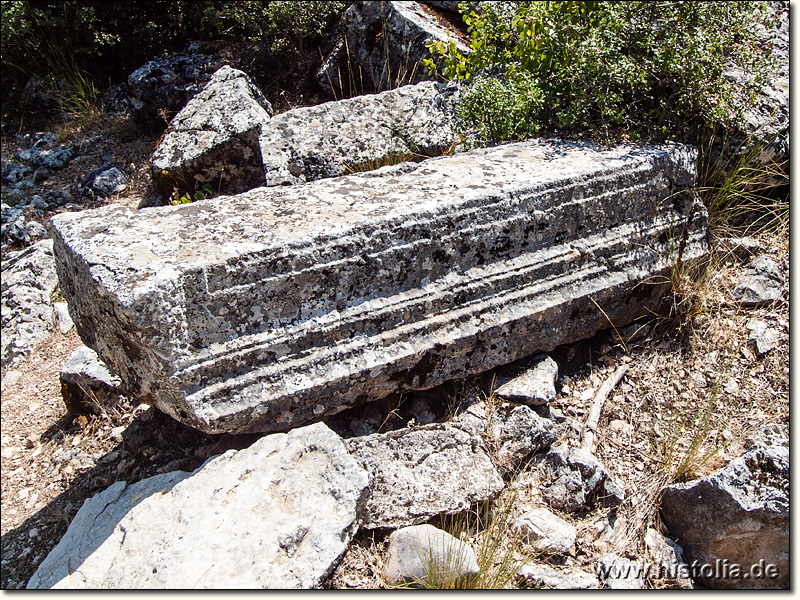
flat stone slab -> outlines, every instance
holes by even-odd
[[[677,263],[705,255],[707,213],[694,192],[696,151],[684,146],[622,145],[611,149],[555,140],[513,144],[294,186],[256,189],[239,195],[185,205],[141,210],[116,205],[53,217],[54,249],[61,288],[73,311],[78,335],[118,374],[134,396],[205,432],[284,431],[391,393],[428,388],[590,336],[611,325],[624,326],[654,306],[666,288],[666,275]]]
[[[152,477],[130,485],[119,481],[83,504],[61,541],[44,560],[27,585],[29,589],[48,588],[181,589],[304,588],[318,587],[335,567],[355,533],[369,490],[368,475],[346,451],[341,439],[323,424],[317,424],[262,438],[243,451],[232,450],[211,459],[193,473],[178,471]]]
[[[419,524],[437,515],[458,513],[468,509],[471,504],[494,498],[504,487],[504,482],[492,462],[481,439],[455,426],[443,424],[432,424],[422,427],[375,434],[347,440],[348,450],[372,476],[372,493],[364,513],[362,527],[372,529],[396,527]]]

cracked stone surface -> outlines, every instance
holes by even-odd
[[[80,337],[118,374],[135,398],[152,404],[185,423],[210,433],[284,431],[392,393],[428,388],[590,336],[610,325],[625,326],[654,306],[665,287],[646,283],[661,279],[675,263],[677,247],[683,246],[682,260],[693,260],[708,253],[705,209],[694,193],[696,151],[681,145],[599,148],[585,142],[542,140],[479,150],[294,186],[264,188],[190,204],[141,210],[120,206],[58,215],[52,220],[58,276]]]

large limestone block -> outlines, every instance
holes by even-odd
[[[85,502],[64,536],[29,581],[28,588],[157,588],[174,589],[309,588],[319,586],[335,567],[355,533],[369,489],[368,475],[346,451],[341,439],[321,423],[288,432],[264,437],[245,450],[229,452],[211,459],[191,474],[178,471],[152,477],[129,486],[120,481]]]
[[[426,46],[427,41],[453,41],[461,52],[468,53],[469,49],[458,29],[434,14],[420,3],[411,1],[365,1],[353,3],[343,14],[339,26],[339,37],[333,49],[325,59],[316,76],[319,84],[337,97],[352,96],[370,91],[381,91],[431,78],[421,61],[431,56]]]
[[[173,120],[151,158],[154,187],[166,198],[176,189],[192,191],[206,183],[211,184],[215,192],[237,193],[263,185],[264,167],[259,146],[259,138],[262,127],[270,118],[273,112],[270,103],[245,73],[225,65],[216,71],[201,92],[194,96]]]
[[[267,185],[292,184],[376,169],[381,166],[408,159],[416,155],[433,156],[443,154],[460,140],[455,126],[459,88],[457,84],[439,84],[432,82],[422,83],[372,95],[365,95],[315,106],[298,108],[279,114],[264,125],[260,142],[260,151],[263,159]]]
[[[79,335],[140,399],[206,432],[246,432],[286,430],[394,392],[428,388],[593,335],[598,329],[626,325],[653,307],[663,292],[672,267],[707,253],[705,209],[694,193],[696,151],[686,147],[625,145],[602,149],[584,142],[536,141],[480,150],[295,186],[255,189],[240,195],[140,211],[117,205],[53,217],[54,245],[61,288],[71,308]]]
[[[503,481],[488,455],[481,438],[451,425],[432,424],[427,426],[355,438],[347,441],[348,450],[372,476],[372,493],[364,514],[363,527],[370,529],[396,527],[419,524],[436,515],[457,513],[467,509],[471,504],[494,498],[504,487]]]
[[[720,589],[772,589],[789,587],[789,449],[787,440],[784,445],[757,445],[742,456],[729,462],[724,468],[704,478],[686,483],[667,486],[662,493],[661,512],[663,521],[682,546],[693,577],[708,587]]]

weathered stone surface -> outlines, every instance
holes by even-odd
[[[543,354],[534,366],[521,375],[509,382],[499,387],[495,392],[500,397],[510,401],[531,405],[540,405],[554,400],[556,396],[555,383],[558,376],[558,366],[553,359]]]
[[[732,298],[744,307],[755,307],[768,306],[774,303],[784,301],[784,288],[785,282],[779,266],[770,257],[762,256],[750,262],[747,268],[739,279],[735,288],[732,293]]]
[[[19,151],[16,155],[17,158],[35,167],[45,166],[51,169],[57,169],[62,167],[74,157],[74,150],[69,146],[59,146],[54,148],[40,147],[35,147]]]
[[[661,512],[663,521],[682,546],[688,563],[700,565],[693,572],[694,577],[708,587],[726,589],[756,589],[789,588],[789,445],[763,446],[759,444],[712,475],[692,482],[668,486],[662,491]],[[738,573],[713,568],[717,560],[738,566]],[[762,578],[753,577],[761,562]],[[704,573],[703,565],[711,565],[711,570]],[[765,573],[768,565],[773,565],[769,573]]]
[[[331,90],[335,97],[352,96],[366,92],[390,90],[404,84],[413,84],[431,78],[420,62],[431,55],[424,44],[429,41],[454,41],[461,52],[468,53],[469,49],[462,39],[463,35],[455,28],[448,29],[418,2],[372,1],[354,2],[343,14],[339,26],[340,36],[332,51],[325,59],[316,76],[319,83],[324,89]]]
[[[53,310],[56,320],[58,328],[60,333],[65,335],[74,327],[74,323],[71,318],[68,311],[68,304],[65,302],[57,302],[53,304]]]
[[[261,188],[236,196],[139,211],[119,205],[53,217],[60,287],[72,310],[79,336],[121,377],[136,397],[205,432],[282,431],[398,391],[424,389],[590,336],[612,323],[624,326],[656,304],[665,287],[653,283],[674,266],[679,247],[684,261],[706,253],[706,211],[693,192],[696,152],[686,147],[625,145],[610,149],[556,140],[513,144],[296,186]]]
[[[624,493],[611,477],[603,465],[589,451],[560,444],[552,447],[542,462],[543,484],[542,489],[543,498],[552,507],[569,512],[576,512],[595,505],[616,505],[624,500]]]
[[[672,579],[679,580],[683,587],[691,588],[692,584],[689,578],[690,571],[683,558],[683,550],[678,544],[667,538],[660,532],[652,528],[648,528],[645,534],[645,544],[647,551],[648,562],[652,570],[648,577],[652,579]]]
[[[550,554],[569,553],[573,550],[577,535],[577,530],[573,525],[544,508],[527,511],[515,521],[514,528],[534,550]]]
[[[368,491],[368,476],[347,453],[340,438],[321,423],[264,437],[243,451],[232,450],[211,459],[191,474],[178,471],[152,477],[130,485],[120,481],[85,502],[64,536],[28,582],[28,588],[160,588],[167,589],[304,588],[319,587],[341,558],[354,534]]]
[[[2,263],[2,280],[0,284],[2,291],[2,365],[3,371],[15,361],[18,357],[29,354],[34,346],[44,340],[52,332],[54,324],[53,311],[50,304],[50,297],[58,283],[53,255],[53,240],[44,240],[24,250],[14,253],[9,253]]]
[[[599,562],[598,569],[599,577],[605,589],[625,590],[630,589],[644,589],[644,570],[642,564],[638,561],[632,561],[614,553],[610,553],[603,556]]]
[[[453,147],[460,140],[455,124],[460,87],[456,84],[439,84],[432,82],[423,82],[413,86],[407,86],[373,95],[365,95],[310,107],[297,108],[276,116],[264,126],[260,143],[267,185],[292,184],[376,169],[381,166],[410,159],[413,155],[436,156]]]
[[[32,167],[13,162],[8,162],[2,166],[1,176],[3,181],[13,184],[17,183],[23,179],[33,171]]]
[[[1,222],[0,231],[3,246],[16,243],[26,245],[31,244],[31,235],[26,228],[24,212],[23,207],[17,206],[13,207],[3,203],[0,215]]]
[[[599,587],[599,582],[596,576],[578,569],[563,571],[544,564],[526,564],[517,572],[517,580],[529,587],[542,587],[552,589],[594,589]]]
[[[506,473],[512,471],[524,463],[531,455],[548,446],[555,441],[557,434],[555,423],[551,420],[540,416],[527,406],[516,406],[505,403],[496,409],[486,427],[486,432],[494,442],[496,449],[494,453],[496,463],[501,472]]]
[[[164,197],[168,197],[174,189],[191,190],[204,184],[211,184],[215,192],[225,194],[241,192],[264,185],[264,167],[259,146],[259,138],[262,128],[274,114],[270,103],[245,73],[226,65],[217,70],[199,94],[193,97],[173,120],[151,159],[154,186]]]
[[[121,382],[119,378],[111,374],[105,364],[99,359],[94,351],[85,346],[81,346],[73,352],[64,364],[59,375],[62,396],[69,412],[76,414],[99,414],[102,406],[115,397],[118,393]]]
[[[200,91],[215,71],[223,65],[219,58],[203,54],[178,53],[150,61],[129,75],[127,82],[128,103],[133,116],[141,123],[153,124],[163,120],[159,115],[160,109],[169,117],[182,109],[190,99]]]
[[[93,199],[97,197],[104,198],[127,189],[128,178],[122,170],[122,165],[114,161],[110,161],[89,172],[84,178],[78,188],[79,192],[84,196]]]
[[[769,324],[761,320],[753,319],[748,322],[746,326],[751,332],[747,342],[750,349],[758,356],[764,356],[779,345],[782,337],[779,329],[769,326]]]
[[[415,586],[447,582],[456,582],[476,576],[479,572],[476,556],[471,547],[446,532],[429,525],[417,525],[396,530],[388,538],[387,558],[384,568],[384,577],[392,584],[408,584]]]
[[[397,527],[421,523],[436,515],[456,513],[468,509],[472,503],[494,498],[503,488],[504,483],[491,461],[480,438],[451,425],[432,424],[426,426],[349,439],[346,443],[350,452],[372,476],[372,494],[365,511],[362,526],[369,529]]]

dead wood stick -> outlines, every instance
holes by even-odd
[[[594,398],[583,430],[581,449],[591,452],[593,448],[595,435],[602,410],[604,404],[613,389],[622,379],[629,369],[629,365],[624,365],[617,368],[614,372],[601,386]]]

